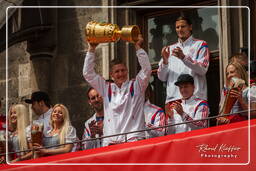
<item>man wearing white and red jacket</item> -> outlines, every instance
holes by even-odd
[[[177,101],[167,103],[166,108],[166,112],[168,117],[168,124],[174,124],[181,123],[186,121],[190,121],[207,118],[209,114],[209,109],[207,101],[204,100],[196,97],[193,93],[195,88],[194,84],[194,80],[192,76],[188,74],[181,74],[175,83],[175,85],[179,87],[179,91],[182,97],[181,99],[175,100]],[[178,133],[183,132],[189,131],[202,128],[207,128],[208,124],[207,120],[203,120],[201,121],[197,121],[185,124],[175,125],[177,126],[172,126],[168,128],[168,134]]]
[[[201,40],[194,39],[192,36],[192,25],[189,19],[183,17],[179,17],[176,21],[176,30],[178,37],[178,42],[172,45],[162,48],[162,58],[159,63],[158,74],[158,78],[162,81],[167,82],[166,95],[167,93],[166,102],[167,103],[171,101],[174,101],[181,98],[178,89],[174,84],[180,74],[189,74],[193,76],[194,80],[195,90],[194,94],[198,97],[207,100],[207,90],[206,73],[208,69],[209,63],[209,52],[207,43],[205,41]]]
[[[150,84],[149,84],[146,90],[145,95],[144,113],[145,117],[145,124],[146,128],[154,128],[163,126],[167,125],[166,118],[165,114],[163,109],[155,105],[150,102],[150,98],[152,95],[152,89]],[[165,132],[166,128],[156,128],[158,129],[153,129],[146,132],[146,137],[149,138],[161,136],[165,135]]]
[[[103,124],[104,116],[103,103],[103,99],[96,90],[92,87],[91,86],[87,92],[88,102],[90,106],[94,109],[95,113],[94,115],[85,122],[85,126],[84,133],[82,139],[85,140],[90,140],[88,141],[83,141],[82,144],[83,144],[82,148],[85,149],[90,149],[97,148],[101,147],[102,143],[102,141],[101,139],[91,140],[93,138],[97,138],[102,136],[103,132]]]
[[[143,40],[142,36],[139,34],[138,40],[135,44],[136,52],[141,69],[134,80],[128,80],[128,70],[125,64],[117,59],[111,62],[110,70],[110,74],[114,82],[115,83],[108,82],[103,78],[100,75],[96,74],[94,69],[95,63],[95,49],[98,44],[89,44],[89,48],[85,59],[83,71],[83,75],[85,80],[89,82],[91,86],[95,88],[103,98],[104,104],[104,109],[103,136],[107,136],[115,134],[124,133],[134,131],[141,130],[145,128],[144,119],[143,108],[145,96],[144,95],[150,77],[151,71],[151,66],[147,54],[141,47]],[[103,139],[103,146],[125,142],[125,136],[122,135]],[[139,133],[127,134],[127,141],[134,141],[145,138],[145,132],[140,132]]]

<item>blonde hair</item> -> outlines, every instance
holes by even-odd
[[[248,57],[244,54],[243,53],[239,53],[235,55],[230,58],[230,63],[234,63],[237,62],[241,64],[240,61],[247,62],[248,61]]]
[[[10,107],[8,117],[9,122],[10,124],[10,119],[11,111],[12,109],[16,111],[17,117],[17,124],[16,128],[17,132],[19,146],[21,151],[29,149],[28,148],[28,146],[26,136],[25,130],[28,125],[28,111],[25,105],[21,104],[17,104]],[[13,125],[11,125],[12,127],[13,129]]]
[[[241,79],[243,79],[245,82],[246,86],[248,86],[248,74],[245,70],[244,68],[240,63],[236,62],[233,62],[229,63],[226,67],[225,71],[227,74],[227,70],[228,66],[232,65],[236,68],[236,72],[240,75]],[[228,82],[227,78],[226,77],[226,86]]]
[[[70,123],[69,112],[66,106],[62,104],[56,104],[53,108],[53,110],[51,114],[51,118],[50,123],[53,129],[54,127],[54,125],[52,119],[52,115],[56,107],[60,107],[62,109],[63,117],[63,124],[61,126],[59,135],[60,139],[60,144],[64,144],[65,142],[65,138],[67,134],[69,128],[71,124]]]

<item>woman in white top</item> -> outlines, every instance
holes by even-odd
[[[18,104],[10,107],[8,115],[9,130],[9,151],[12,152],[16,152],[26,150],[28,149],[28,143],[26,137],[25,129],[28,125],[28,111],[24,104]],[[16,153],[12,155],[9,156],[9,160],[11,160],[11,162],[18,161],[21,156],[25,154],[26,153],[20,152],[22,153]]]
[[[77,140],[78,140],[76,134],[76,129],[71,125],[69,117],[69,112],[67,108],[62,104],[57,104],[53,107],[53,111],[51,114],[50,123],[52,127],[52,129],[48,131],[46,136],[44,137],[43,138],[43,145],[45,147],[49,146],[53,146],[56,147],[45,148],[41,148],[41,146],[37,144],[33,144],[40,148],[38,150],[42,156],[48,155],[52,155],[66,153],[73,151],[75,151],[76,147],[76,144],[71,144]],[[65,143],[72,143],[60,146],[55,146],[60,144],[64,144]]]
[[[224,108],[224,102],[226,97],[229,91],[230,97],[234,97],[238,99],[237,100],[233,106],[231,112],[229,113],[233,113],[245,110],[248,110],[248,103],[247,96],[246,96],[248,92],[248,76],[246,72],[240,63],[234,62],[227,64],[226,71],[226,83],[222,91],[221,96],[220,105],[220,109]],[[217,119],[217,123],[218,125],[236,122],[239,121],[246,120],[247,118],[247,114],[245,114],[241,113],[241,114],[230,116],[225,117],[221,117]],[[233,84],[231,80],[234,77],[244,80],[245,82],[244,86],[241,88],[234,89],[230,90],[230,88]],[[222,113],[218,114],[221,115]]]

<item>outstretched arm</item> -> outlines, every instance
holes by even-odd
[[[151,64],[150,64],[148,56],[146,52],[141,48],[143,41],[142,35],[139,35],[138,40],[135,44],[136,52],[136,54],[138,58],[139,63],[141,67],[141,69],[137,76],[136,77],[136,81],[137,79],[140,86],[142,92],[144,92],[146,90],[151,73]]]
[[[104,90],[105,82],[104,78],[97,74],[96,73],[94,69],[95,65],[95,50],[98,44],[96,44],[88,43],[89,48],[84,61],[83,71],[83,75],[86,81],[90,83],[89,84],[97,90],[102,97],[104,94]]]

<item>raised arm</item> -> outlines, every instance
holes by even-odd
[[[170,48],[168,47],[163,47],[161,52],[162,58],[159,63],[158,72],[157,70],[158,78],[162,81],[167,81],[168,75],[168,59],[170,55]]]
[[[136,79],[138,82],[141,88],[141,91],[144,92],[146,90],[151,73],[151,65],[149,61],[149,59],[147,53],[141,48],[142,42],[143,44],[143,39],[141,35],[139,35],[138,40],[135,44],[136,52],[136,54],[138,58],[139,63],[141,67],[141,69],[139,73],[137,74]]]
[[[97,46],[97,44],[88,43],[89,48],[84,61],[83,71],[83,75],[86,81],[99,92],[99,94],[103,96],[104,92],[105,81],[104,78],[97,74],[96,73],[94,69],[95,65],[95,50]]]

